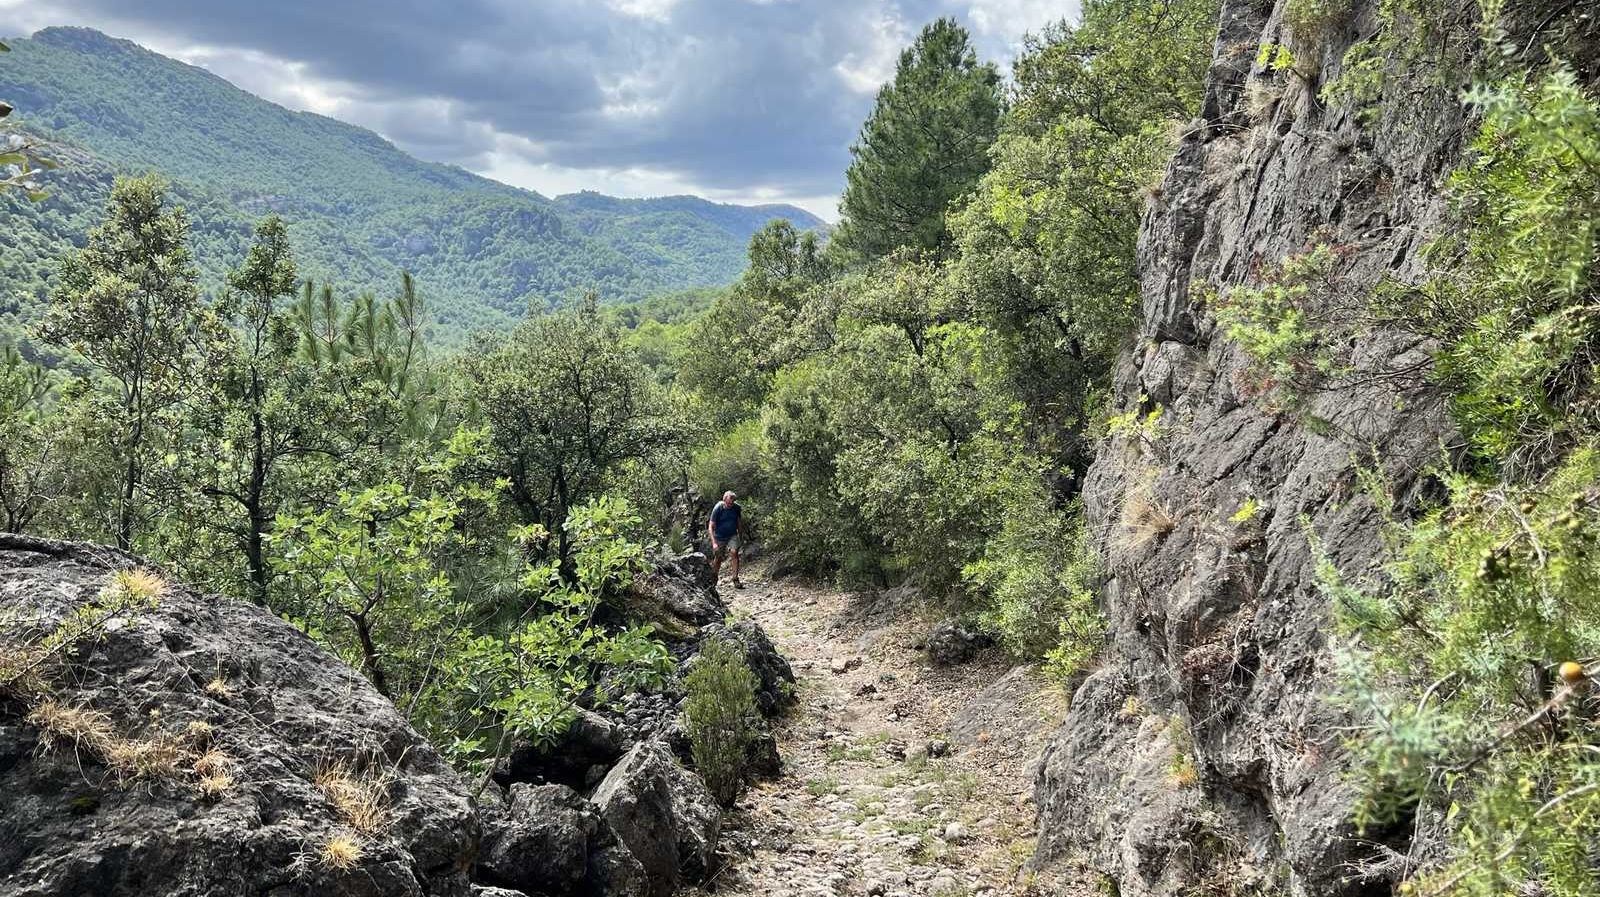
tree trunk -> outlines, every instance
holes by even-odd
[[[380,665],[378,652],[372,636],[370,625],[365,614],[347,613],[355,628],[362,653],[362,670],[379,692],[387,698],[392,698],[389,692],[386,677]]]
[[[266,607],[269,572],[264,553],[264,537],[268,523],[263,507],[266,472],[264,434],[264,427],[259,409],[253,413],[253,451],[251,477],[246,496],[246,509],[248,520],[246,552],[252,602]]]
[[[119,504],[115,536],[117,547],[125,551],[132,550],[134,505],[139,475],[139,468],[137,457],[137,434],[134,440],[130,441],[128,457],[125,470],[125,481],[122,498]],[[143,427],[141,422],[136,427],[136,432]]]

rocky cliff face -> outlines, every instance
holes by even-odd
[[[520,897],[663,897],[683,883],[702,880],[716,869],[721,810],[688,764],[688,739],[680,722],[684,675],[708,638],[735,645],[758,675],[760,708],[773,716],[792,701],[793,674],[762,630],[750,620],[724,625],[727,609],[710,587],[709,570],[700,554],[665,561],[630,597],[629,612],[659,623],[679,664],[662,692],[629,696],[624,708],[585,709],[556,745],[519,745],[478,795],[365,679],[285,622],[256,607],[194,592],[164,578],[138,558],[102,547],[0,534],[0,895],[11,897],[239,895],[357,897]],[[751,755],[751,774],[777,773],[776,743],[766,732]]]
[[[1103,605],[1111,629],[1102,663],[1077,690],[1069,720],[1046,753],[1037,782],[1041,858],[1082,861],[1113,881],[1121,895],[1286,893],[1309,895],[1388,894],[1391,875],[1372,849],[1352,841],[1338,714],[1325,699],[1335,674],[1328,642],[1329,603],[1316,587],[1312,539],[1345,571],[1370,567],[1380,551],[1379,512],[1358,486],[1360,468],[1383,470],[1403,510],[1429,485],[1420,473],[1450,439],[1450,425],[1437,396],[1408,371],[1425,359],[1426,346],[1401,334],[1378,333],[1348,347],[1356,372],[1337,389],[1307,395],[1303,407],[1275,411],[1241,350],[1222,336],[1206,299],[1213,289],[1258,282],[1272,265],[1319,242],[1336,248],[1340,289],[1365,290],[1388,273],[1415,274],[1421,249],[1443,224],[1442,180],[1460,157],[1467,121],[1451,82],[1396,79],[1388,85],[1371,124],[1318,99],[1349,46],[1375,32],[1378,2],[1363,0],[1313,40],[1285,35],[1286,1],[1225,0],[1202,118],[1189,127],[1143,223],[1140,241],[1144,324],[1116,371],[1115,399],[1120,410],[1163,408],[1158,426],[1113,436],[1102,446],[1086,484],[1086,506],[1109,575]],[[1296,72],[1270,72],[1255,61],[1262,44],[1295,44]]]

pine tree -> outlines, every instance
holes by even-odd
[[[944,218],[949,203],[971,191],[989,166],[988,150],[997,135],[1004,104],[1000,75],[992,63],[979,63],[966,31],[952,19],[942,18],[927,26],[900,58],[894,80],[878,92],[876,106],[851,149],[853,161],[847,173],[847,186],[840,207],[843,219],[834,239],[837,246],[867,259],[879,258],[901,245],[937,250],[949,243]]]

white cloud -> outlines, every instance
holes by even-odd
[[[286,107],[343,119],[356,106],[360,91],[355,85],[309,77],[304,63],[289,62],[254,50],[228,49],[197,45],[163,50],[164,54],[207,70],[229,81],[240,88]]]
[[[672,9],[678,5],[678,0],[609,0],[607,5],[612,9],[634,17],[650,19],[660,22],[665,22],[670,20]]]
[[[1074,0],[967,0],[965,17],[972,28],[975,36],[980,42],[997,46],[1004,45],[1013,50],[1020,45],[1023,34],[1037,31],[1049,24],[1065,19],[1077,19],[1081,4]]]
[[[885,83],[893,77],[897,60],[902,50],[914,37],[912,27],[891,10],[884,10],[868,26],[871,33],[867,46],[861,50],[846,54],[834,65],[834,70],[847,87],[858,93],[872,95]]]

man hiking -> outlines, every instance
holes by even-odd
[[[712,561],[713,583],[718,581],[721,565],[725,557],[731,557],[732,582],[735,589],[743,589],[739,576],[741,535],[744,531],[741,506],[736,503],[735,492],[725,491],[720,502],[713,507],[708,520],[707,530],[712,549]]]

